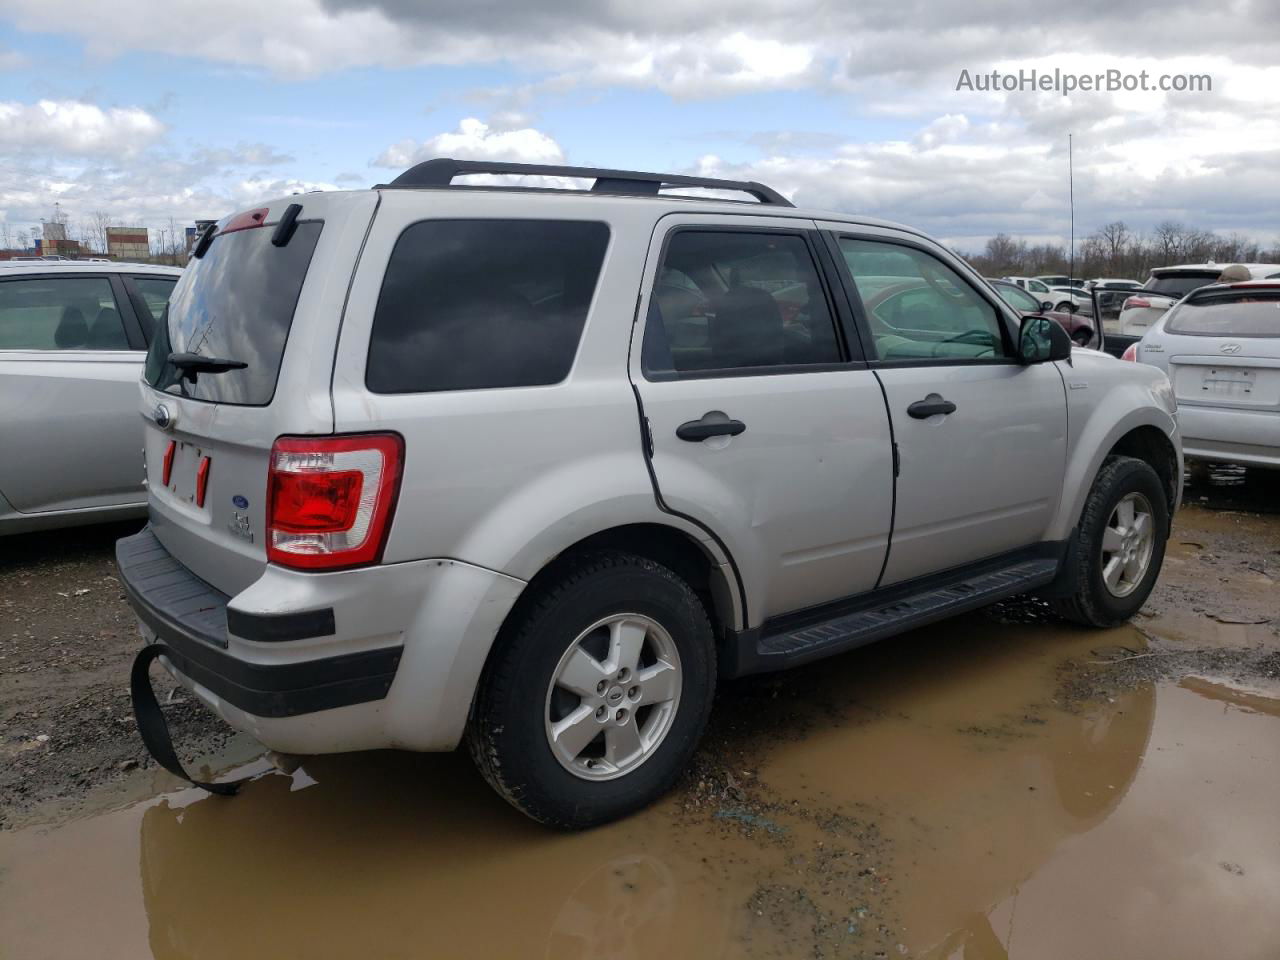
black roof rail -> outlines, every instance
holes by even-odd
[[[471,174],[492,174],[529,175],[593,179],[592,192],[622,195],[657,196],[661,187],[694,187],[742,192],[753,196],[763,205],[794,207],[792,203],[773,189],[759,182],[583,167],[436,158],[416,164],[387,184],[378,184],[378,188],[448,187],[456,176]]]

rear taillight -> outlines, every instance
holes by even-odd
[[[281,437],[272,448],[268,487],[267,518],[267,551],[269,562],[301,569],[327,569],[374,564],[381,558],[399,489],[403,460],[403,440],[396,434],[367,434],[333,437]]]
[[[1138,296],[1131,296],[1126,299],[1122,305],[1122,310],[1141,308],[1151,308],[1151,302],[1145,298]]]
[[[1137,343],[1129,345],[1122,354],[1120,359],[1126,361],[1137,362],[1137,351],[1138,347]]]

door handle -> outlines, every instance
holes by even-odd
[[[698,442],[715,436],[737,436],[745,431],[746,425],[742,421],[724,418],[724,414],[714,411],[706,414],[700,419],[686,422],[677,427],[676,434],[679,439],[690,442]],[[715,413],[717,419],[707,419]]]
[[[908,414],[914,419],[924,419],[936,415],[949,415],[957,409],[955,403],[946,400],[936,393],[930,393],[923,399],[910,404],[907,409]]]

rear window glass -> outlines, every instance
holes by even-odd
[[[1151,292],[1165,294],[1181,298],[1195,289],[1216,282],[1219,275],[1219,271],[1196,273],[1184,273],[1162,276],[1153,276],[1143,288]]]
[[[1280,291],[1246,293],[1242,292],[1183,303],[1174,309],[1166,323],[1166,331],[1170,333],[1203,336],[1256,337],[1280,337]]]
[[[543,385],[563,381],[571,367],[600,272],[609,238],[608,225],[596,222],[529,220],[434,220],[411,224],[399,237],[388,264],[373,321],[365,385],[376,393],[407,393]]]
[[[105,277],[77,277],[43,278],[11,279],[0,283],[0,349],[17,350],[126,350],[130,349],[109,279]]]
[[[158,324],[144,371],[146,381],[156,388],[200,400],[245,405],[265,405],[271,402],[298,297],[323,226],[321,221],[299,222],[291,239],[283,248],[272,245],[270,226],[215,236],[203,258],[191,260],[171,295],[163,321]],[[198,374],[195,384],[181,377],[180,371],[166,360],[171,353],[193,353],[206,357],[245,362],[246,368]]]

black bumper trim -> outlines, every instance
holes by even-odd
[[[335,635],[336,631],[334,611],[330,608],[280,614],[255,614],[228,607],[226,615],[227,627],[232,634],[248,640],[262,642],[282,642]]]
[[[127,598],[138,616],[169,649],[165,654],[175,669],[229,703],[253,715],[268,718],[281,718],[384,699],[390,689],[401,657],[399,646],[277,665],[255,664],[226,653],[227,596],[203,582],[166,552],[149,527],[117,542],[117,561]]]

